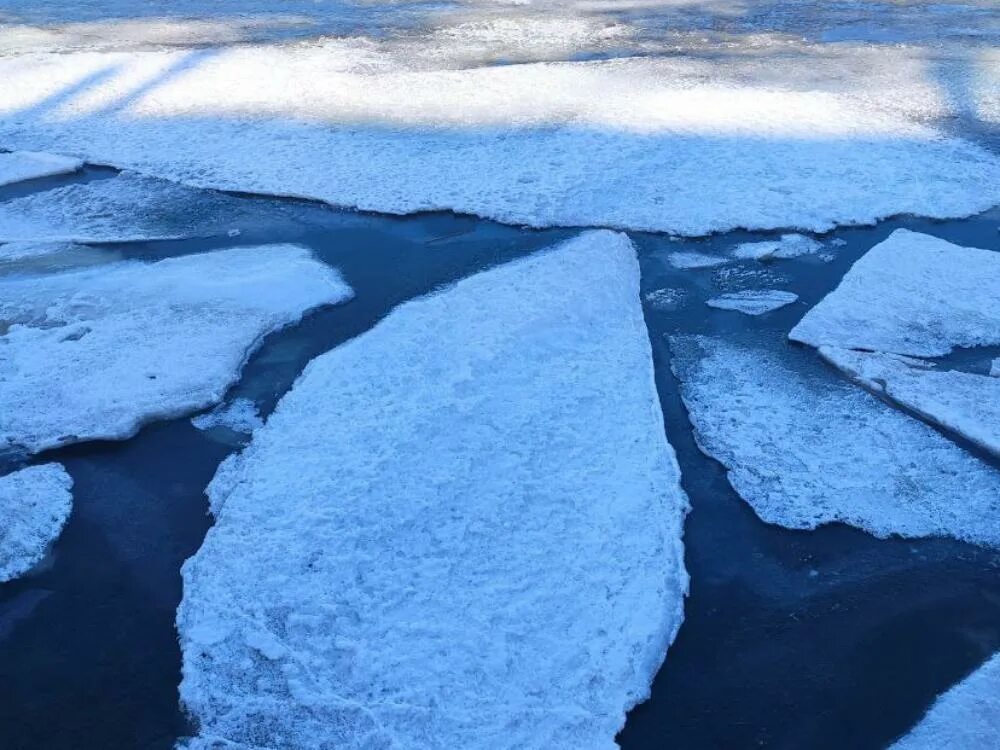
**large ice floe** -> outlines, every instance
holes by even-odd
[[[828,230],[840,223],[867,223],[901,213],[941,217],[967,216],[1000,203],[1000,156],[929,125],[958,115],[953,100],[928,73],[928,62],[911,51],[849,46],[749,47],[724,56],[699,54],[571,62],[451,66],[449,44],[466,45],[469,29],[436,37],[441,49],[422,57],[363,38],[331,38],[300,44],[53,54],[31,53],[0,58],[0,143],[19,148],[63,149],[106,163],[199,186],[316,198],[343,206],[392,213],[449,209],[521,225],[602,226],[698,235],[738,228]]]
[[[935,237],[901,229],[869,251],[853,265],[836,289],[810,310],[789,335],[790,339],[812,345],[869,350],[913,356],[939,356],[947,354],[955,347],[968,347],[1000,344],[1000,253],[988,250],[958,246]]]
[[[71,492],[72,480],[60,464],[53,463],[36,466],[31,466],[0,477],[0,579],[1,583],[23,575],[41,560],[49,546],[60,533],[71,511],[72,499]]]
[[[125,438],[135,433],[144,422],[202,409],[219,402],[240,371],[245,360],[267,334],[295,322],[311,307],[345,301],[353,293],[336,271],[313,258],[307,248],[273,245],[229,249],[148,263],[130,261],[49,274],[4,276],[0,285],[0,448],[16,445],[33,452],[81,440]]]
[[[83,165],[83,161],[76,158],[36,152],[9,152],[0,154],[0,186],[8,185],[27,180],[71,173],[80,169]]]
[[[184,659],[181,699],[200,727],[191,747],[362,748],[612,748],[628,708],[643,699],[681,621],[686,585],[681,537],[687,503],[672,450],[665,438],[639,295],[639,269],[634,249],[623,235],[595,230],[533,256],[465,279],[443,292],[402,305],[370,331],[311,362],[245,451],[226,461],[207,490],[217,521],[197,554],[184,567],[184,598],[177,617]]]
[[[116,177],[54,188],[0,203],[0,242],[116,242],[173,239],[222,235],[281,211],[275,206],[247,205],[246,201],[220,193],[196,190],[169,182],[123,172]]]
[[[701,449],[726,467],[731,485],[765,521],[792,528],[811,529],[834,520],[858,526],[879,537],[947,535],[986,546],[1000,546],[1000,474],[923,423],[905,415],[853,385],[797,371],[780,349],[754,348],[705,337],[681,336],[671,337],[672,364]]]
[[[970,675],[940,696],[920,722],[906,735],[891,746],[891,750],[996,750],[1000,745],[1000,654],[997,654]]]
[[[937,370],[932,363],[917,359],[888,354],[865,352],[822,346],[819,351],[822,357],[861,385],[946,430],[953,431],[1000,458],[1000,378],[954,370]]]

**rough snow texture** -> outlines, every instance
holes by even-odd
[[[894,355],[861,352],[822,346],[819,351],[823,358],[860,384],[946,430],[953,431],[1000,458],[1000,379],[953,370],[935,371],[930,363]]]
[[[675,252],[667,256],[668,262],[674,267],[680,269],[695,269],[708,268],[726,264],[730,260],[724,257],[716,256],[695,252]]]
[[[262,421],[255,405],[250,399],[242,398],[237,398],[230,403],[220,406],[208,413],[192,418],[191,422],[198,430],[208,430],[219,427],[225,428],[234,432],[249,434],[263,425]]]
[[[942,356],[953,348],[1000,344],[1000,252],[958,246],[934,237],[899,229],[859,259],[844,277],[839,286],[812,309],[790,333],[788,338],[818,347],[823,345],[917,356]]]
[[[134,434],[144,422],[203,409],[221,400],[248,356],[268,333],[298,321],[305,310],[319,305],[344,301],[352,294],[337,272],[314,259],[306,248],[276,245],[233,249],[169,259],[155,263],[125,262],[46,275],[21,275],[0,277],[0,448],[17,445],[33,451],[89,439],[121,439]]]
[[[748,290],[726,293],[707,300],[706,304],[711,307],[726,310],[731,310],[754,316],[760,315],[781,308],[798,300],[798,295],[791,292],[779,290]]]
[[[1000,745],[1000,654],[997,654],[969,676],[940,696],[920,722],[906,735],[892,746],[891,750],[996,750]]]
[[[926,60],[906,58],[907,52],[806,49],[777,58],[755,47],[742,54],[678,56],[458,67],[383,50],[370,39],[329,39],[296,45],[244,45],[225,48],[11,55],[0,60],[0,142],[18,148],[63,148],[88,158],[198,186],[311,197],[350,207],[396,214],[445,208],[526,226],[605,226],[699,236],[734,228],[828,230],[841,223],[867,223],[902,213],[941,217],[966,216],[1000,204],[1000,156],[927,125],[957,114],[952,100],[929,80]]]
[[[0,583],[22,576],[40,561],[51,543],[57,538],[70,514],[72,502],[71,492],[72,480],[60,464],[52,463],[28,467],[0,478]]]
[[[117,177],[59,187],[0,203],[0,242],[119,242],[223,235],[241,224],[258,220],[259,215],[279,210],[251,204],[223,194],[197,190],[129,173],[122,173]]]
[[[776,259],[786,259],[819,252],[823,246],[817,241],[802,234],[783,234],[778,240],[750,243],[743,243],[734,248],[733,256],[737,258],[763,260]]]
[[[640,302],[635,251],[625,236],[593,231],[535,256],[465,279],[447,291],[400,306],[372,330],[313,361],[244,453],[224,462],[207,492],[218,519],[198,553],[184,567],[184,598],[177,617],[184,658],[182,701],[200,724],[199,749],[224,740],[252,747],[313,748],[613,748],[627,709],[644,698],[681,620],[686,583],[681,536],[686,503],[672,450],[666,441]]]
[[[75,172],[81,168],[83,164],[82,160],[74,158],[43,153],[21,151],[17,152],[0,153],[0,187],[27,180],[64,174]]]
[[[879,537],[948,535],[979,544],[1000,547],[1000,475],[922,422],[908,417],[851,384],[798,373],[784,359],[790,354],[747,348],[711,338],[672,337],[673,366],[701,449],[727,467],[730,483],[765,522],[808,530],[836,520],[862,528]]]

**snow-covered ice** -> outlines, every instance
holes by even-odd
[[[119,242],[224,235],[235,225],[259,221],[262,215],[281,210],[276,207],[248,206],[246,201],[215,192],[196,190],[169,182],[123,172],[116,177],[59,187],[0,203],[0,242]]]
[[[70,514],[72,503],[71,487],[73,481],[60,464],[52,463],[36,466],[30,466],[0,477],[0,583],[22,576],[41,560],[49,546],[58,536]]]
[[[681,55],[513,65],[452,65],[447,34],[435,54],[414,57],[410,48],[393,51],[368,38],[330,38],[299,45],[244,45],[218,48],[12,55],[0,58],[0,142],[12,147],[73,151],[89,159],[199,186],[314,198],[349,207],[391,213],[448,209],[521,225],[602,226],[698,235],[738,228],[826,231],[842,223],[870,223],[889,215],[966,216],[1000,204],[1000,156],[929,125],[956,115],[955,103],[928,75],[927,60],[908,50],[805,46],[780,60],[762,50],[725,56]]]
[[[781,308],[798,300],[798,295],[787,291],[768,289],[751,289],[726,293],[707,300],[706,304],[710,307],[726,310],[731,310],[754,316],[760,315]]]
[[[987,546],[1000,547],[1000,474],[920,421],[908,417],[854,385],[796,371],[787,359],[794,352],[750,347],[699,336],[671,337],[672,364],[701,449],[727,467],[730,483],[764,521],[804,530],[835,521],[853,524],[881,538],[894,534],[909,537],[946,535]]]
[[[152,263],[130,261],[47,274],[0,277],[0,448],[16,444],[32,451],[90,439],[120,439],[132,435],[146,422],[202,409],[218,402],[238,376],[245,360],[267,334],[299,320],[306,309],[344,301],[353,293],[336,271],[314,259],[306,248],[284,245],[236,248],[179,257]]]
[[[198,749],[226,742],[256,747],[313,748],[613,748],[627,709],[643,699],[679,625],[687,582],[680,534],[687,505],[674,455],[667,441],[654,382],[650,347],[639,301],[639,270],[634,248],[624,235],[596,230],[532,256],[468,278],[440,293],[401,305],[370,331],[312,361],[246,450],[223,463],[207,491],[217,520],[199,551],[184,567],[184,598],[177,617],[184,658],[181,698],[199,725]]]
[[[782,235],[778,240],[773,240],[749,243],[743,243],[735,247],[732,253],[735,258],[748,259],[767,260],[776,258],[783,259],[818,253],[823,247],[821,243],[807,236],[795,233]]]
[[[891,750],[996,750],[1000,745],[1000,654],[996,654],[978,669],[940,696],[921,720],[909,733],[892,745]]]
[[[709,268],[726,264],[730,260],[724,257],[689,251],[678,252],[670,253],[667,257],[668,262],[675,268],[680,269],[694,269]]]
[[[953,370],[935,370],[930,363],[896,355],[864,352],[822,346],[818,351],[823,358],[860,384],[946,430],[954,431],[1000,458],[1000,379]]]
[[[8,185],[27,180],[71,173],[80,169],[83,165],[83,161],[76,158],[44,153],[19,151],[20,152],[0,152],[0,186]]]
[[[237,398],[230,403],[222,405],[207,413],[192,418],[191,422],[198,430],[208,430],[219,427],[225,428],[234,432],[249,434],[264,424],[253,401],[246,398]]]
[[[869,350],[916,356],[941,356],[949,353],[953,347],[968,347],[1000,344],[1000,252],[959,246],[931,236],[900,229],[869,251],[853,265],[836,289],[809,311],[789,335],[790,339],[812,345]]]

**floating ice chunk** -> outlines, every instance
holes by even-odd
[[[0,203],[0,242],[23,241],[40,242],[116,242],[224,235],[233,223],[258,221],[264,208],[221,193],[198,190],[129,173],[122,173],[116,177],[60,187]]]
[[[218,427],[223,427],[234,432],[249,434],[264,424],[255,405],[250,399],[238,398],[229,403],[219,407],[208,413],[192,418],[191,422],[198,430],[207,430]]]
[[[676,309],[684,303],[687,293],[684,289],[667,287],[651,291],[645,294],[644,299],[647,304],[654,309],[667,311]]]
[[[276,245],[231,249],[150,263],[124,262],[51,274],[0,277],[0,430],[0,448],[16,444],[33,451],[89,439],[122,439],[135,433],[144,422],[202,409],[219,401],[236,378],[246,358],[268,333],[298,321],[306,309],[347,300],[352,293],[336,271],[313,259],[306,248]]]
[[[745,290],[727,293],[707,300],[706,304],[711,307],[726,310],[731,310],[754,316],[760,315],[775,310],[792,303],[798,299],[798,295],[788,291],[763,289],[761,290]]]
[[[836,520],[858,526],[881,538],[894,534],[910,537],[948,535],[983,545],[1000,546],[1000,475],[923,423],[905,415],[853,385],[796,372],[778,351],[750,349],[708,337],[671,337],[672,366],[681,383],[681,391],[702,450],[725,465],[731,485],[765,521],[793,528],[811,529]]]
[[[72,501],[71,491],[72,480],[60,464],[52,463],[36,466],[30,466],[0,478],[0,584],[22,575],[41,560],[49,546],[60,533],[70,513]]]
[[[1000,654],[997,654],[969,676],[940,696],[917,725],[905,736],[892,745],[891,750],[996,750],[1000,745]]]
[[[993,359],[991,365],[990,372],[990,376],[995,377],[1000,377],[1000,357]]]
[[[668,262],[674,267],[680,269],[695,269],[715,267],[729,262],[729,259],[720,256],[716,256],[695,252],[674,252],[667,256]]]
[[[824,245],[811,238],[800,234],[783,234],[779,240],[740,244],[732,251],[735,258],[765,260],[776,258],[785,259],[819,252]]]
[[[939,371],[930,369],[930,363],[894,355],[861,352],[831,347],[820,347],[819,352],[822,357],[857,382],[946,430],[954,431],[1000,458],[1000,380],[986,376],[956,371]]]
[[[202,748],[214,741],[287,748],[612,748],[627,709],[643,699],[682,618],[686,582],[681,535],[686,502],[672,450],[666,441],[639,297],[639,269],[632,244],[622,235],[595,230],[540,254],[465,279],[445,292],[405,304],[368,332],[311,362],[245,451],[224,462],[208,490],[217,522],[184,570],[184,598],[177,617],[184,657],[183,702],[199,723]]]
[[[0,186],[7,185],[27,180],[70,173],[77,171],[82,167],[83,161],[77,158],[34,152],[17,151],[15,152],[0,153]]]
[[[946,355],[953,348],[1000,344],[1000,253],[955,245],[934,237],[899,229],[859,259],[844,277],[839,286],[808,312],[789,335],[791,339],[818,347],[825,345],[920,356]]]

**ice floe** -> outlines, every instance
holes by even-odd
[[[239,433],[249,434],[264,424],[253,401],[245,398],[238,398],[229,403],[221,406],[208,413],[192,418],[191,422],[198,430],[209,430],[220,427]]]
[[[992,361],[989,373],[991,377],[1000,377],[1000,358],[996,358]]]
[[[312,361],[244,452],[226,461],[207,490],[217,522],[184,570],[184,598],[177,617],[184,658],[181,700],[199,724],[198,749],[229,742],[260,747],[417,748],[611,748],[629,708],[644,698],[682,618],[686,586],[681,535],[687,504],[663,426],[639,295],[639,270],[634,249],[625,236],[596,230],[523,260],[475,275],[440,293],[402,305],[367,333]]]
[[[794,302],[798,299],[798,295],[787,291],[767,289],[752,289],[726,293],[707,300],[706,304],[710,307],[726,310],[736,311],[753,316],[760,315],[778,309]]]
[[[730,260],[724,257],[695,252],[683,252],[678,252],[670,253],[667,257],[668,262],[675,268],[682,269],[694,269],[709,268],[726,264]]]
[[[776,258],[783,259],[818,253],[823,247],[821,243],[804,235],[792,233],[783,235],[777,240],[741,244],[735,247],[732,253],[735,258],[748,259],[767,260]]]
[[[940,696],[919,723],[906,735],[891,746],[891,750],[994,750],[1000,746],[1000,654],[997,654],[971,674]]]
[[[225,235],[236,225],[258,222],[263,214],[280,212],[277,207],[264,207],[211,191],[203,191],[130,173],[123,173],[115,177],[59,187],[0,203],[0,242],[120,242]]]
[[[70,173],[77,171],[83,166],[83,161],[76,158],[43,153],[21,151],[0,153],[0,186],[8,185],[27,180]]]
[[[0,477],[0,583],[21,576],[40,561],[51,543],[57,538],[70,514],[72,502],[71,488],[72,480],[60,464],[52,463],[28,467]]]
[[[869,251],[852,266],[837,288],[811,309],[789,335],[792,340],[812,345],[869,350],[916,356],[942,356],[953,348],[1000,344],[1000,253],[988,250],[958,246],[935,237],[900,229]]]
[[[918,420],[910,418],[853,385],[796,370],[788,359],[795,352],[741,346],[708,337],[671,337],[672,364],[701,449],[727,467],[730,483],[763,520],[792,528],[811,529],[834,520],[858,526],[879,537],[947,535],[983,545],[1000,547],[1000,474]]]
[[[954,431],[1000,458],[1000,379],[953,370],[936,370],[931,363],[897,355],[862,352],[831,347],[820,347],[819,352],[823,358],[860,384],[946,430]]]
[[[267,334],[299,320],[306,309],[347,300],[352,292],[336,271],[314,259],[308,250],[298,246],[274,245],[229,249],[148,263],[133,261],[47,274],[0,277],[0,448],[15,445],[34,451],[83,440],[125,438],[135,433],[144,422],[203,409],[219,401],[237,377],[245,360]]]
[[[928,80],[926,60],[906,58],[906,51],[806,48],[775,63],[774,55],[682,56],[461,67],[384,51],[370,39],[327,39],[300,45],[245,45],[222,48],[18,55],[0,59],[0,142],[13,147],[70,150],[87,158],[199,186],[315,198],[343,206],[392,213],[447,209],[521,225],[602,226],[698,235],[738,228],[826,231],[842,223],[867,223],[902,213],[939,217],[968,216],[1000,203],[1000,156],[928,125],[956,113],[950,101]]]

